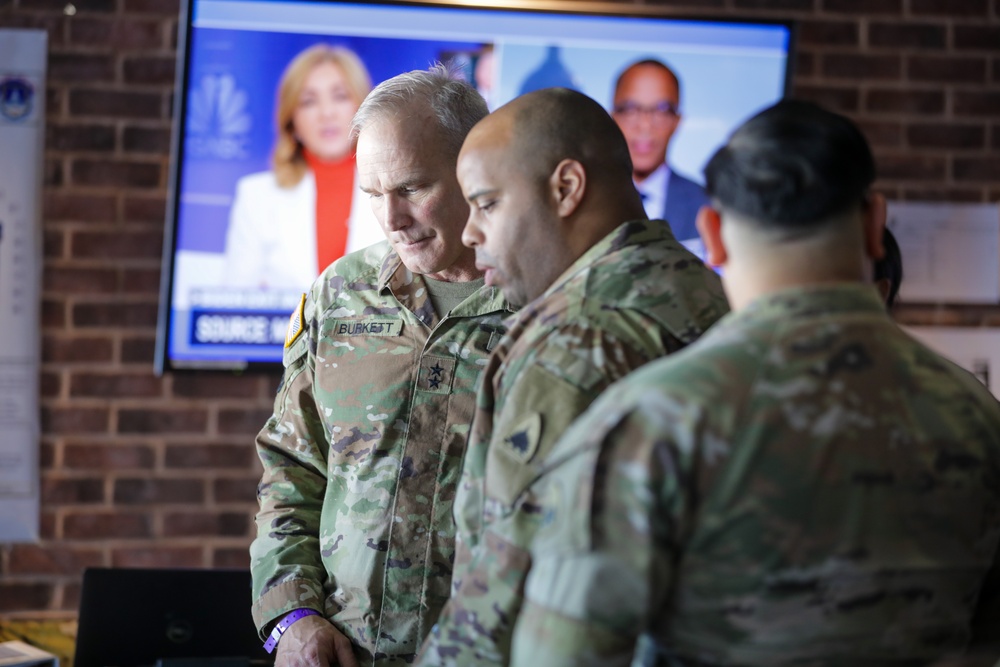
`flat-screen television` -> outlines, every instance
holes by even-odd
[[[368,88],[399,73],[443,62],[478,88],[492,109],[531,89],[560,85],[577,89],[613,110],[617,78],[629,65],[646,59],[666,64],[677,78],[679,108],[637,104],[617,112],[638,122],[677,120],[669,145],[670,170],[700,182],[702,165],[733,128],[758,110],[782,97],[788,86],[794,34],[791,23],[677,19],[665,8],[627,4],[497,0],[493,1],[187,0],[182,10],[167,227],[157,351],[157,370],[268,368],[280,363],[289,314],[332,256],[383,238],[365,196],[342,177],[338,226],[349,230],[330,242],[317,212],[316,182],[321,169],[353,160],[343,142],[346,121]],[[314,96],[311,77],[322,68],[308,54],[323,51],[336,60],[330,96]],[[312,110],[327,117],[320,125],[296,124]]]

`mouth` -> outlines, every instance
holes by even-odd
[[[486,286],[495,286],[499,285],[498,274],[496,267],[478,262],[475,265],[477,270],[483,273]]]

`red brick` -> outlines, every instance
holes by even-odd
[[[69,42],[80,45],[111,46],[117,49],[151,48],[161,46],[161,24],[155,19],[120,18],[108,20],[86,16],[76,16],[69,24]]]
[[[123,136],[123,147],[126,152],[164,154],[169,153],[171,134],[169,129],[137,127],[126,127]]]
[[[155,457],[151,448],[143,445],[86,443],[64,445],[64,464],[67,469],[80,470],[90,469],[109,470],[148,469],[152,468],[155,462]]]
[[[940,24],[928,23],[873,23],[869,25],[868,41],[870,46],[881,47],[931,49],[937,48],[944,49],[946,42],[946,27]]]
[[[50,81],[57,82],[81,83],[100,82],[112,82],[115,78],[115,68],[114,55],[104,55],[73,53],[57,53],[49,52],[47,75]]]
[[[43,610],[48,608],[53,596],[53,585],[45,583],[28,583],[0,582],[0,612],[22,612],[26,610]]]
[[[253,436],[257,434],[265,422],[272,414],[271,409],[256,408],[258,409],[249,408],[245,409],[224,409],[219,411],[219,432],[227,434],[241,434]]]
[[[20,544],[11,546],[10,552],[9,569],[10,574],[22,574],[79,575],[85,567],[101,567],[104,563],[102,552],[96,549],[73,548],[62,545],[50,545],[42,546],[31,544]]]
[[[909,79],[915,81],[926,81],[946,83],[983,83],[986,79],[988,60],[984,58],[973,58],[969,57],[957,58],[916,56],[909,58],[907,69]]]
[[[162,196],[158,197],[149,197],[127,196],[124,202],[124,217],[126,222],[149,222],[164,223],[166,212],[166,201]]]
[[[41,412],[41,423],[42,431],[48,434],[104,433],[108,430],[109,422],[109,413],[107,409],[101,408],[66,407],[53,407],[43,406]]]
[[[953,202],[962,202],[973,203],[982,201],[982,194],[980,190],[976,189],[946,188],[940,188],[925,186],[918,189],[904,189],[901,199],[911,201],[930,201]]]
[[[921,148],[961,149],[975,149],[982,148],[985,143],[985,125],[964,125],[944,123],[925,123],[911,125],[907,130],[908,141],[911,146]]]
[[[164,537],[200,537],[223,536],[247,536],[251,520],[246,513],[226,512],[215,514],[202,511],[195,513],[169,513],[164,517],[163,528]]]
[[[157,546],[144,548],[122,548],[112,550],[112,567],[169,568],[196,568],[204,565],[201,547],[174,547]]]
[[[903,135],[902,124],[894,121],[860,120],[857,124],[865,136],[872,147],[896,147],[901,145]]]
[[[41,313],[41,317],[43,328],[61,328],[65,326],[66,320],[66,305],[64,301],[55,299],[43,299]]]
[[[123,363],[152,363],[154,359],[155,349],[155,340],[150,338],[126,338],[122,339],[121,359]]]
[[[953,107],[955,115],[974,116],[986,116],[995,117],[1000,116],[1000,91],[987,90],[980,92],[956,92],[954,96]]]
[[[692,8],[703,9],[707,7],[724,7],[724,0],[646,0],[645,4],[659,6],[678,8],[684,8],[688,7]]]
[[[45,477],[41,482],[41,500],[46,506],[61,505],[72,505],[92,503],[100,503],[104,501],[104,483],[102,479],[54,479]]]
[[[39,458],[39,465],[42,470],[50,470],[54,468],[55,464],[55,446],[50,442],[43,442],[40,443]]]
[[[955,50],[979,50],[996,51],[1000,42],[1000,26],[982,25],[956,25],[953,29],[953,42]]]
[[[116,504],[180,504],[203,503],[205,495],[204,484],[201,480],[191,479],[120,479],[115,481],[113,498]]]
[[[43,243],[42,247],[43,257],[47,259],[59,259],[64,256],[65,248],[65,235],[62,230],[50,229],[43,231]]]
[[[944,157],[908,154],[888,155],[879,155],[877,159],[879,178],[893,180],[915,180],[942,181],[946,173],[946,162]]]
[[[65,516],[63,520],[63,533],[66,539],[99,540],[117,538],[147,538],[151,536],[152,519],[148,514],[135,514],[115,511],[111,512],[78,513]]]
[[[42,363],[55,363],[60,365],[70,363],[94,363],[107,362],[111,360],[113,351],[112,341],[108,338],[96,337],[66,337],[49,335],[42,338]]]
[[[994,183],[1000,180],[1000,157],[986,157],[978,158],[965,157],[961,158],[955,158],[953,168],[954,179],[958,181],[980,181],[986,183]]]
[[[798,41],[800,46],[804,45],[825,46],[854,46],[858,45],[859,35],[858,24],[853,21],[812,21],[806,20],[799,23]]]
[[[157,307],[155,303],[83,303],[72,305],[72,319],[74,326],[83,327],[106,327],[129,328],[156,327]]]
[[[159,259],[162,255],[162,243],[163,237],[161,232],[116,232],[80,232],[73,235],[71,245],[71,254],[74,258],[93,259]]]
[[[213,486],[213,495],[216,503],[257,503],[257,489],[260,479],[260,474],[256,474],[252,477],[242,478],[221,478],[214,481]]]
[[[61,88],[54,88],[50,86],[46,90],[45,104],[46,106],[46,113],[50,119],[63,115],[64,109],[64,102],[66,98],[65,90]]]
[[[171,57],[139,56],[124,59],[124,74],[125,82],[146,85],[164,84],[173,85],[176,65],[176,60]]]
[[[793,67],[793,76],[798,80],[813,76],[816,70],[816,65],[817,57],[812,53],[806,52],[800,49],[794,56]]]
[[[178,14],[180,0],[124,0],[124,11],[129,14],[148,13],[154,13],[165,14],[173,16]]]
[[[160,282],[160,269],[125,269],[123,273],[123,284],[122,288],[123,292],[131,294],[146,294],[155,295],[159,294]]]
[[[926,114],[943,113],[945,105],[945,94],[939,90],[906,90],[884,89],[873,89],[868,92],[866,108],[870,111],[879,112]]]
[[[78,185],[127,187],[136,188],[156,188],[160,186],[161,178],[161,169],[160,164],[104,160],[75,159],[73,163],[72,171],[74,183]]]
[[[64,166],[62,160],[58,159],[46,159],[43,166],[43,184],[47,187],[63,185],[64,181]]]
[[[96,294],[116,292],[118,281],[117,271],[113,269],[56,268],[50,267],[45,269],[43,277],[43,289],[63,293],[91,293]]]
[[[48,33],[48,43],[50,47],[61,45],[63,41],[63,32],[64,18],[60,10],[59,15],[46,15],[35,12],[29,13],[8,13],[0,17],[0,26],[7,28],[25,28],[43,30]],[[0,8],[4,8],[4,3],[0,1]],[[6,1],[9,6],[9,0]]]
[[[992,148],[995,149],[1000,150],[1000,124],[994,124],[992,127]]]
[[[112,195],[86,195],[66,193],[55,191],[45,191],[44,196],[44,218],[49,221],[113,222],[117,217],[117,197]]]
[[[118,429],[119,433],[182,433],[186,432],[195,433],[206,432],[208,417],[206,410],[194,409],[174,408],[176,409],[123,409],[119,412]]]
[[[42,372],[40,376],[40,385],[39,390],[41,398],[57,398],[61,393],[62,381],[61,377],[58,373]]]
[[[194,398],[251,398],[259,395],[259,376],[251,375],[227,375],[202,372],[191,372],[173,375],[172,394],[177,397]],[[269,386],[274,386],[278,379],[274,376],[274,383],[267,382]]]
[[[40,537],[45,540],[49,540],[54,539],[57,530],[58,520],[56,514],[52,511],[43,508],[41,512],[40,521]]]
[[[911,0],[911,12],[915,15],[959,16],[966,17],[980,16],[985,17],[989,14],[988,0]]]
[[[868,15],[881,14],[902,14],[902,0],[822,0],[822,10],[830,12],[860,14]]]
[[[66,610],[71,610],[75,611],[79,609],[80,598],[82,587],[82,583],[72,582],[70,583],[65,583],[61,585],[62,591],[62,600],[61,609]]]
[[[71,90],[69,100],[69,111],[74,117],[89,116],[99,116],[119,118],[164,118],[165,107],[162,96],[158,93],[113,91],[85,89],[86,90]]]
[[[814,102],[828,109],[839,112],[853,112],[857,110],[859,101],[859,91],[855,88],[837,88],[829,86],[812,86],[796,85],[794,89],[794,96]]]
[[[993,59],[992,64],[992,74],[991,78],[994,83],[1000,83],[1000,57],[998,57]]]
[[[245,443],[235,445],[212,444],[208,445],[199,444],[187,445],[170,444],[166,446],[165,457],[165,467],[170,468],[193,469],[243,469],[248,467],[257,459],[253,445]]]
[[[70,395],[74,397],[153,397],[162,395],[162,380],[149,373],[144,374],[126,373],[119,371],[108,373],[74,373],[71,379],[70,390]]]
[[[47,150],[60,151],[113,151],[115,147],[115,130],[112,126],[92,125],[55,125],[50,123],[47,128],[45,143]]]
[[[240,548],[217,548],[213,549],[212,560],[212,567],[219,568],[228,568],[249,569],[250,565],[249,546],[245,546]]]
[[[824,76],[834,78],[846,78],[854,80],[898,79],[902,72],[901,60],[898,56],[878,55],[865,55],[849,53],[850,54],[828,54],[823,57],[821,71]]]

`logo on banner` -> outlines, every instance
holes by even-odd
[[[0,115],[9,120],[16,121],[22,120],[30,115],[34,106],[34,88],[27,80],[17,77],[11,77],[0,80]]]
[[[193,156],[223,159],[242,159],[246,157],[249,132],[252,125],[252,119],[247,110],[247,92],[238,88],[234,77],[230,74],[202,75],[196,87],[192,89],[189,101],[187,149]]]

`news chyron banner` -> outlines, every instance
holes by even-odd
[[[39,533],[39,416],[41,245],[41,203],[45,105],[46,31],[0,28],[0,200],[0,373],[0,542],[36,541]]]

